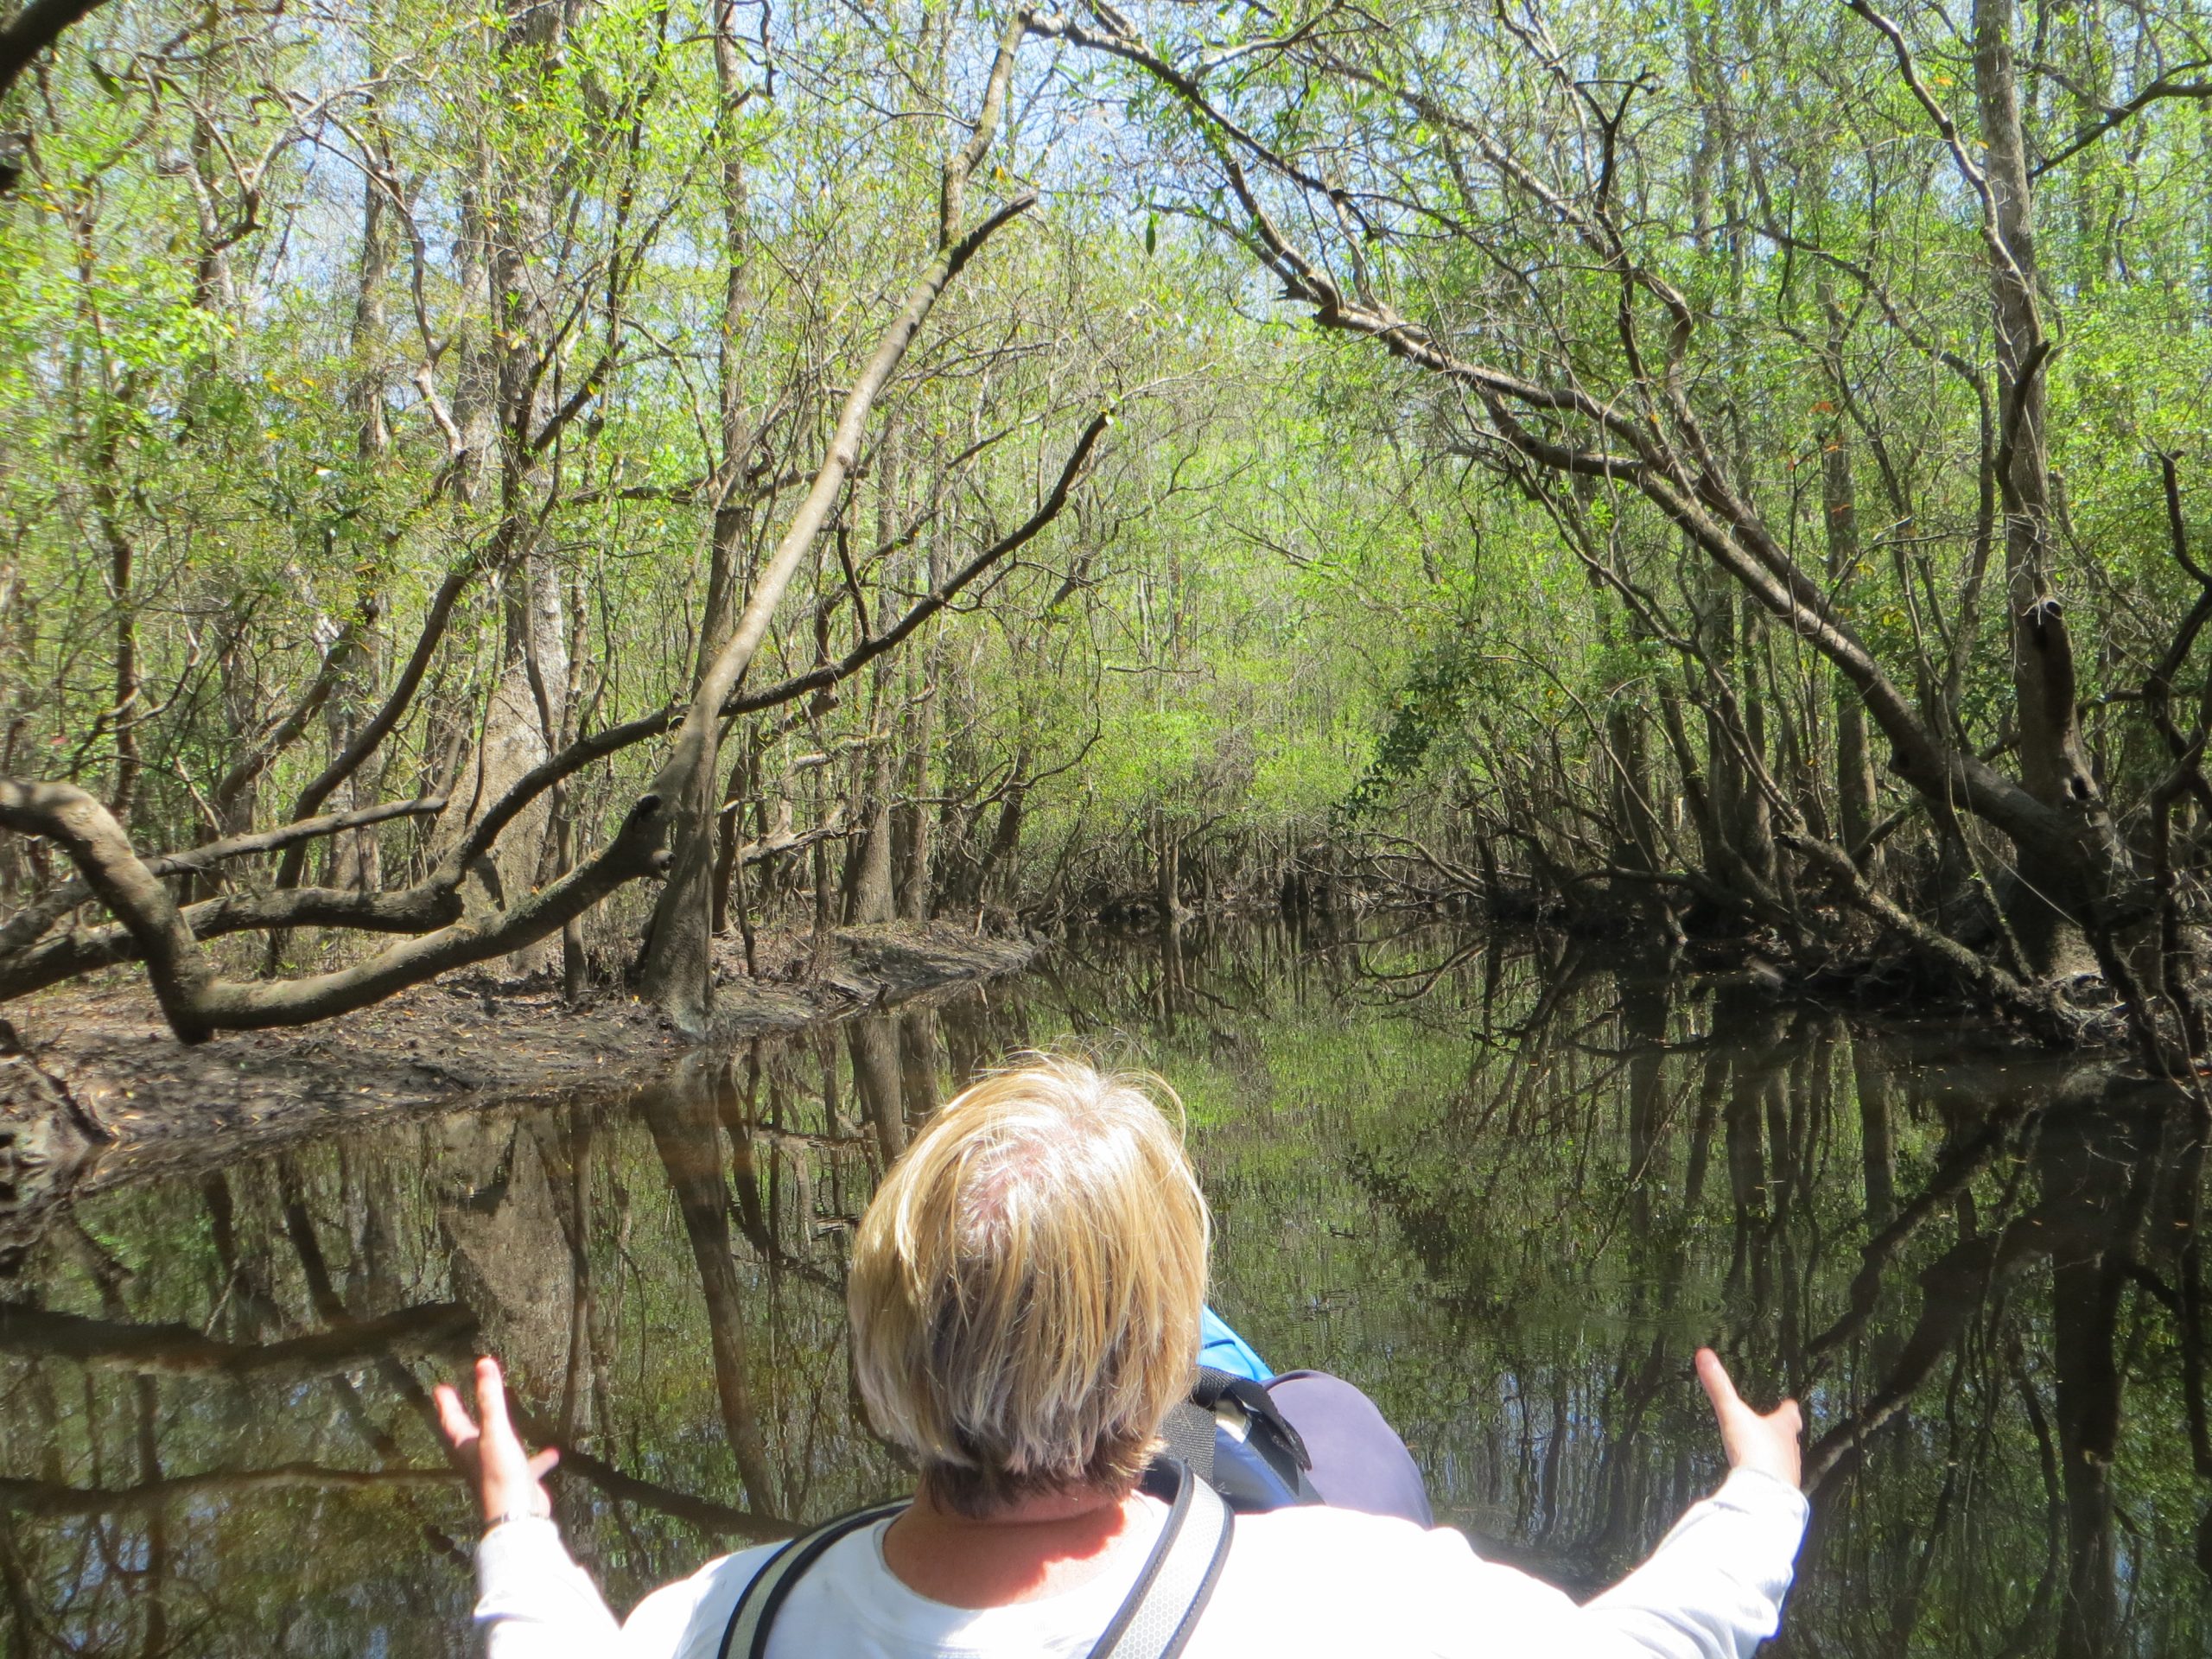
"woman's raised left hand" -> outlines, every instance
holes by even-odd
[[[487,1356],[478,1358],[475,1369],[478,1420],[473,1420],[453,1387],[441,1383],[433,1389],[442,1430],[457,1461],[474,1478],[486,1524],[529,1516],[550,1516],[550,1499],[540,1482],[558,1461],[558,1450],[549,1447],[533,1455],[526,1453],[509,1420],[503,1374],[496,1359]]]

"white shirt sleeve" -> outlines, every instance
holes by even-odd
[[[485,1533],[475,1551],[480,1596],[474,1616],[490,1659],[569,1659],[569,1656],[613,1653],[619,1632],[614,1618],[589,1576],[570,1559],[550,1518],[505,1521]]]
[[[1713,1496],[1691,1507],[1643,1563],[1615,1586],[1580,1605],[1561,1590],[1516,1568],[1476,1557],[1462,1534],[1441,1527],[1399,1546],[1400,1571],[1410,1582],[1399,1599],[1418,1622],[1409,1644],[1414,1650],[1460,1659],[1504,1652],[1541,1654],[1554,1659],[1746,1659],[1776,1630],[1809,1509],[1797,1491],[1766,1475],[1737,1471]],[[1371,1581],[1386,1581],[1389,1568],[1379,1559],[1371,1564]]]
[[[1580,1609],[1580,1617],[1618,1635],[1624,1652],[1677,1659],[1747,1659],[1761,1641],[1775,1633],[1809,1513],[1808,1503],[1797,1490],[1763,1472],[1734,1471],[1715,1494],[1688,1510],[1643,1565]]]
[[[654,1591],[619,1625],[588,1574],[570,1559],[551,1520],[508,1521],[487,1532],[478,1546],[476,1560],[480,1593],[474,1616],[489,1659],[669,1659],[677,1653],[703,1599],[715,1590],[730,1605],[750,1573],[722,1574],[726,1556],[709,1562],[693,1576]],[[756,1552],[764,1559],[772,1547]]]
[[[1808,1513],[1802,1497],[1770,1477],[1737,1473],[1713,1496],[1692,1507],[1643,1565],[1605,1593],[1581,1605],[1560,1588],[1516,1567],[1478,1557],[1464,1534],[1448,1526],[1423,1530],[1408,1521],[1324,1508],[1294,1508],[1241,1518],[1229,1562],[1188,1654],[1190,1659],[1240,1659],[1255,1652],[1291,1656],[1386,1653],[1396,1659],[1495,1659],[1504,1654],[1546,1659],[1745,1659],[1777,1627]]]

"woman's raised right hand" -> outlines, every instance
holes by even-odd
[[[533,1455],[527,1453],[508,1420],[504,1378],[497,1361],[488,1356],[478,1358],[474,1370],[479,1417],[472,1419],[454,1389],[441,1382],[433,1390],[442,1430],[459,1465],[475,1482],[483,1516],[490,1525],[512,1519],[550,1516],[552,1505],[540,1482],[558,1460],[558,1451],[549,1447]]]
[[[1696,1371],[1714,1410],[1731,1469],[1749,1469],[1765,1473],[1796,1489],[1801,1484],[1803,1419],[1795,1400],[1785,1400],[1770,1413],[1759,1414],[1741,1399],[1716,1353],[1704,1347],[1695,1356]]]

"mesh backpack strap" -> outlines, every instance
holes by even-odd
[[[720,1659],[764,1659],[770,1625],[798,1578],[837,1541],[875,1522],[898,1514],[907,1506],[903,1499],[842,1516],[788,1542],[766,1561],[744,1589],[732,1611],[718,1649]]]
[[[1226,1503],[1186,1466],[1171,1457],[1155,1462],[1154,1471],[1173,1483],[1173,1494],[1163,1529],[1136,1582],[1107,1629],[1090,1651],[1087,1659],[1174,1659],[1181,1653],[1214,1589],[1233,1536],[1234,1516]]]

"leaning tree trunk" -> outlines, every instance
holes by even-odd
[[[773,612],[839,500],[858,458],[861,440],[874,403],[946,286],[990,236],[1034,203],[1033,194],[1025,192],[963,233],[966,187],[995,137],[1027,15],[1017,12],[1002,34],[971,138],[944,163],[937,250],[848,392],[821,467],[756,584],[740,619],[701,683],[651,794],[670,811],[670,890],[682,895],[657,906],[646,951],[645,982],[648,994],[681,1033],[702,1039],[711,1030],[713,1000],[710,955],[711,882],[723,710],[764,637]]]

